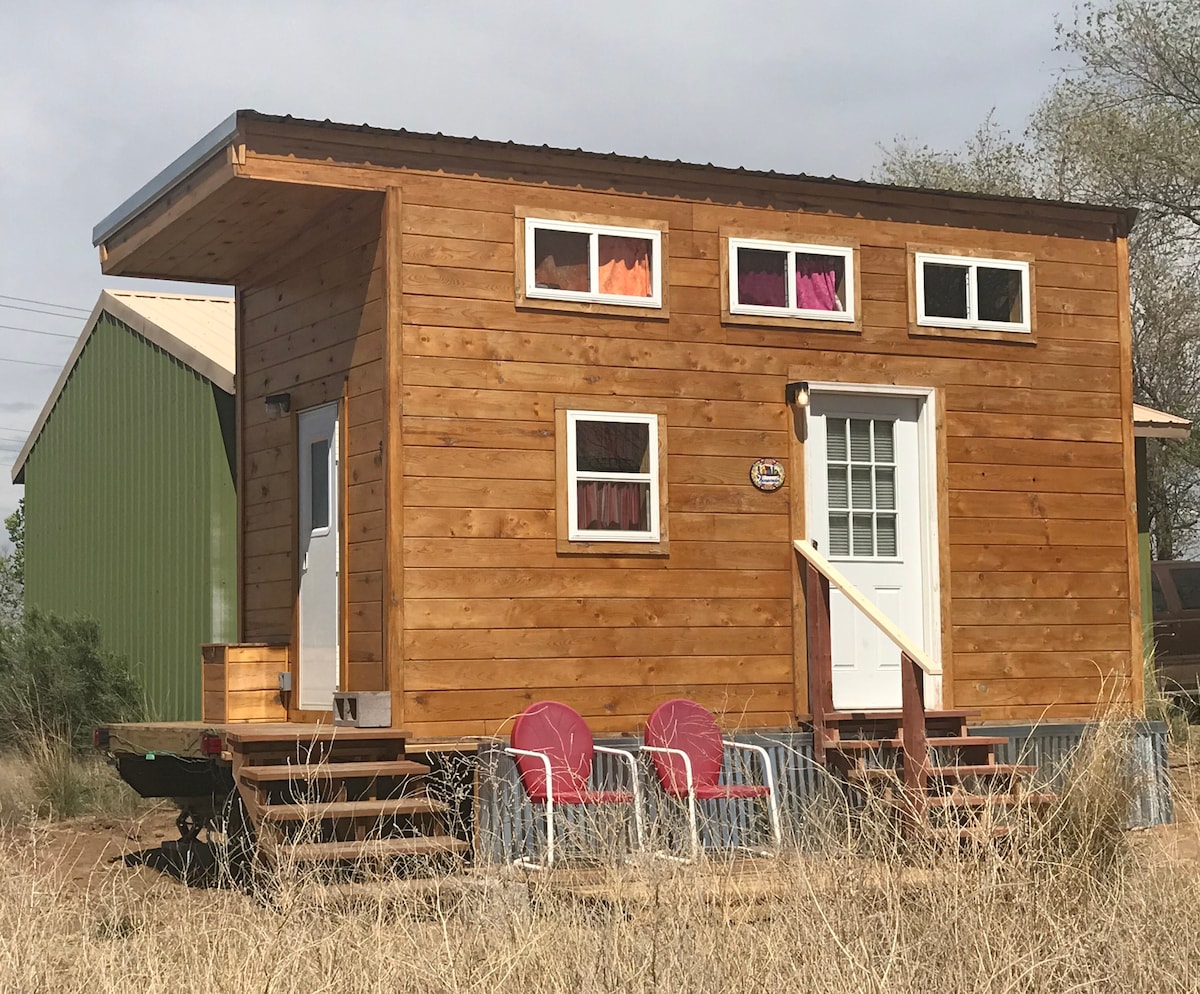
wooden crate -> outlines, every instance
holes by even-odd
[[[202,720],[209,722],[285,722],[288,715],[279,690],[279,674],[289,670],[289,646],[253,643],[249,644],[206,644],[202,646]]]

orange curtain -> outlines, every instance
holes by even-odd
[[[652,296],[651,261],[651,241],[643,238],[600,235],[598,240],[599,288],[600,293],[634,297],[648,297]]]

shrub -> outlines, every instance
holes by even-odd
[[[93,726],[114,721],[138,720],[144,712],[143,694],[125,658],[101,649],[97,622],[79,618],[67,619],[31,609],[20,621],[0,628],[0,747],[11,747],[54,738],[81,749],[89,744]]]

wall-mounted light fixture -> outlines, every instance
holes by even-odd
[[[266,413],[269,418],[278,418],[289,413],[290,409],[290,393],[279,393],[266,396],[265,401]]]
[[[788,406],[804,408],[808,406],[810,398],[809,391],[809,383],[806,381],[787,382],[785,396],[786,402]]]

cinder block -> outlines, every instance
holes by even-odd
[[[386,691],[364,692],[335,692],[333,697],[334,709],[334,724],[338,726],[373,728],[383,728],[391,726],[391,693]]]

